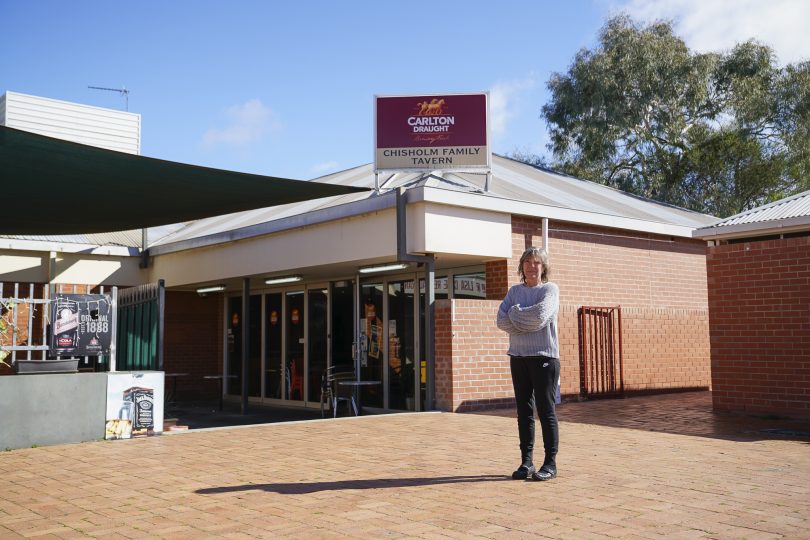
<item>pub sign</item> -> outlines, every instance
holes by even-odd
[[[488,139],[488,93],[409,96],[375,96],[375,171],[414,171],[455,170],[489,171],[491,160]]]

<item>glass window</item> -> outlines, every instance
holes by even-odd
[[[244,322],[242,318],[242,297],[230,297],[229,304],[227,337],[228,363],[228,375],[236,375],[236,378],[228,378],[227,393],[233,395],[242,395],[241,373],[242,369],[242,326]],[[249,300],[248,355],[247,373],[248,395],[258,397],[260,393],[261,375],[260,377],[261,335],[261,295],[251,295]]]
[[[228,297],[227,328],[226,334],[227,344],[227,373],[237,377],[227,379],[226,390],[228,394],[235,395],[241,394],[241,362],[242,340],[242,328],[241,324],[242,314],[242,297]]]
[[[285,370],[286,389],[285,398],[291,400],[304,400],[304,291],[295,291],[286,293],[286,300],[285,319],[287,352]]]
[[[341,281],[333,284],[332,291],[331,337],[332,347],[332,364],[337,372],[353,371],[355,367],[355,360],[353,356],[354,328],[353,322],[354,316],[353,281]]]
[[[486,276],[484,272],[475,272],[477,273],[459,274],[455,275],[453,281],[453,297],[460,299],[486,299]]]
[[[385,352],[383,341],[384,332],[383,325],[383,295],[381,283],[362,284],[361,295],[362,302],[360,326],[362,339],[361,352],[360,379],[370,381],[383,381],[383,359]],[[383,391],[382,384],[361,387],[362,395],[361,401],[364,406],[383,407]]]
[[[446,276],[434,277],[434,299],[445,299],[449,298],[448,287],[448,277]],[[425,295],[425,280],[420,278],[420,294]]]
[[[414,367],[414,280],[389,282],[388,289],[388,360],[389,409],[415,410],[414,396],[415,392]]]
[[[327,309],[328,289],[309,289],[308,292],[308,356],[308,400],[315,402],[320,401],[321,385],[321,379],[327,364],[328,339],[327,316]]]
[[[281,293],[266,294],[265,307],[266,314],[265,347],[266,353],[265,366],[265,397],[281,399],[282,381],[282,329],[283,325],[282,308],[282,297]]]

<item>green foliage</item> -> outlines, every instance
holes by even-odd
[[[609,19],[600,32],[598,47],[579,51],[566,74],[554,73],[547,84],[553,97],[541,111],[550,128],[554,166],[570,174],[622,189],[636,194],[718,216],[727,216],[810,188],[810,62],[779,68],[771,48],[753,41],[742,42],[726,53],[699,54],[691,52],[680,38],[674,35],[670,22],[657,22],[644,27],[623,15]]]
[[[15,303],[12,301],[0,301],[0,363],[10,367],[6,359],[11,352],[3,348],[11,344],[15,319],[14,315]]]

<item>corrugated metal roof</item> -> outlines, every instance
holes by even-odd
[[[734,215],[719,221],[703,229],[713,229],[737,225],[773,222],[791,218],[810,217],[810,190],[804,192]]]
[[[494,154],[492,160],[492,177],[489,191],[484,193],[485,175],[481,174],[449,172],[380,174],[378,181],[381,191],[386,191],[403,186],[409,188],[422,186],[495,198],[518,201],[597,214],[692,228],[702,227],[717,220],[713,217],[629,194],[609,187],[559,174]],[[156,246],[185,241],[330,209],[380,196],[370,191],[240,212],[202,219],[160,228],[160,234],[155,233],[156,229],[150,229],[149,246]],[[109,245],[141,246],[141,234],[139,230],[104,234],[38,237],[30,236],[3,237],[12,238]],[[317,182],[359,187],[375,187],[373,163],[317,178]]]
[[[37,242],[43,242],[63,244],[75,244],[101,246],[107,246],[140,247],[142,243],[142,229],[102,233],[63,235],[2,235],[0,238],[15,240],[23,240]],[[148,240],[150,244],[160,240],[168,234],[184,227],[186,223],[148,228]]]
[[[382,173],[377,181],[382,191],[404,186],[409,188],[424,186],[550,206],[638,220],[696,228],[712,223],[717,218],[626,193],[600,184],[563,175],[497,155],[492,156],[492,178],[489,191],[484,193],[485,174],[447,172],[443,173]],[[376,197],[374,191],[248,211],[198,220],[156,242],[160,245],[188,240],[278,220]],[[357,167],[318,178],[317,182],[362,187],[375,187],[373,163]]]
[[[2,238],[20,240],[73,244],[81,244],[101,246],[120,246],[133,247],[140,246],[142,239],[141,230],[120,231],[108,233],[88,234],[58,235],[2,235]]]

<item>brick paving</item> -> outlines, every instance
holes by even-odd
[[[515,420],[508,411],[491,414],[453,414],[433,413],[371,416],[194,431],[138,440],[83,443],[0,452],[0,538],[424,538],[810,538],[810,440],[801,433],[807,424],[711,413],[708,392],[561,405],[561,448],[558,479],[546,483],[508,480],[518,458]],[[798,436],[787,438],[761,433],[761,429],[788,425]]]

